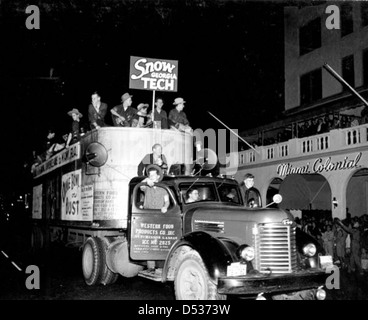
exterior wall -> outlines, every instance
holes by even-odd
[[[328,16],[325,12],[326,7],[335,3],[331,2],[318,6],[307,7],[300,9],[296,7],[287,7],[284,10],[285,42],[285,111],[300,106],[300,76],[304,74],[319,68],[326,62],[337,72],[341,75],[342,65],[342,58],[354,54],[355,76],[355,87],[359,87],[363,85],[362,51],[368,47],[368,27],[361,28],[361,23],[360,1],[356,2],[350,2],[353,6],[353,10],[354,32],[341,38],[341,32],[337,29],[328,30],[325,23]],[[317,17],[321,17],[321,47],[301,56],[299,54],[299,28]],[[342,88],[341,84],[323,69],[322,74],[322,99],[342,92]]]
[[[256,148],[257,152],[249,150],[238,153],[238,167],[229,169],[231,172],[236,171],[235,178],[238,182],[242,181],[244,174],[249,172],[255,175],[255,186],[260,190],[264,205],[270,183],[275,178],[284,179],[287,174],[295,173],[302,174],[320,174],[325,177],[331,189],[331,203],[334,196],[339,202],[337,207],[332,209],[333,217],[345,218],[346,206],[353,215],[361,215],[366,208],[366,196],[362,198],[362,192],[358,198],[355,189],[348,192],[348,185],[354,173],[363,168],[368,168],[368,153],[367,132],[368,124],[355,127],[333,130],[328,133],[299,139],[293,139],[281,144],[277,144]],[[348,194],[355,194],[351,199],[347,202]],[[337,163],[341,163],[340,169],[334,167]],[[354,187],[349,186],[349,188],[358,188],[354,180]],[[281,165],[284,165],[285,170],[281,171]],[[363,185],[363,181],[357,184]]]
[[[360,216],[368,211],[368,175],[359,177],[352,176],[361,169],[367,168],[368,162],[367,124],[355,127],[333,130],[324,134],[297,139],[293,139],[282,143],[258,147],[254,150],[242,151],[232,157],[238,157],[238,167],[227,168],[228,175],[235,175],[235,179],[240,182],[246,172],[255,174],[255,185],[260,191],[264,204],[268,189],[273,179],[278,178],[285,179],[285,174],[320,174],[326,179],[331,190],[331,203],[334,197],[338,202],[337,207],[331,205],[333,217],[345,218],[347,207],[351,214]],[[363,50],[368,49],[368,26],[361,27],[361,2],[349,1],[353,8],[353,32],[341,38],[341,29],[328,30],[326,26],[326,20],[329,16],[325,12],[327,5],[340,5],[344,2],[327,2],[321,5],[307,6],[292,6],[284,8],[285,52],[285,107],[286,111],[300,106],[300,77],[311,71],[322,68],[322,101],[327,101],[329,97],[339,94],[343,89],[340,83],[326,71],[322,67],[327,62],[337,73],[342,74],[342,59],[350,55],[354,55],[354,64],[355,88],[363,86]],[[317,17],[321,17],[321,47],[300,56],[299,51],[299,33],[300,27],[304,26]],[[341,163],[342,169],[334,169],[331,164]],[[283,163],[287,172],[282,173],[279,168]],[[322,169],[323,164],[327,167]]]

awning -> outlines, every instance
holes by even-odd
[[[306,175],[298,174],[293,174],[287,176],[280,185],[279,193],[283,196],[283,200],[278,206],[283,209],[308,210],[310,209],[315,210],[331,210],[331,190],[328,182],[323,176],[316,174],[310,174]]]

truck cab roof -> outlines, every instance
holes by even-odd
[[[180,183],[191,183],[195,182],[204,183],[209,182],[207,183],[215,182],[231,184],[238,186],[238,184],[236,180],[228,178],[215,177],[205,176],[197,176],[181,175],[177,176],[169,175],[164,175],[163,179],[160,181],[170,185],[177,185]],[[135,184],[139,183],[144,180],[147,176],[143,176],[139,177],[134,177],[130,182],[130,184]]]
[[[177,176],[165,175],[161,181],[157,183],[157,186],[164,186],[170,188],[175,194],[180,203],[189,204],[185,201],[188,190],[194,188],[199,189],[202,198],[196,202],[208,201],[213,202],[211,201],[222,203],[226,202],[232,205],[243,205],[243,201],[239,185],[235,179],[205,176],[191,176],[185,175]],[[143,176],[133,178],[130,182],[130,187],[132,188],[143,181],[147,177]],[[226,197],[231,193],[233,193],[234,197]]]

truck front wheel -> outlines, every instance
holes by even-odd
[[[101,272],[101,282],[103,285],[107,285],[115,283],[118,278],[119,274],[117,273],[113,273],[108,267],[106,263],[106,257],[107,249],[110,243],[113,242],[113,239],[107,238],[105,237],[101,239],[101,241],[102,249],[104,254],[104,258],[102,262],[103,266]]]
[[[177,267],[174,281],[175,295],[177,300],[222,300],[226,298],[226,296],[217,294],[217,285],[211,281],[203,261],[198,252],[194,250],[190,250],[183,255]]]
[[[85,243],[83,248],[82,259],[82,264],[83,274],[86,284],[91,286],[96,284],[100,281],[100,277],[102,265],[105,261],[103,259],[104,255],[102,251],[102,244],[98,243],[102,240],[96,237],[89,237]]]

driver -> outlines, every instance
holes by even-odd
[[[186,203],[191,203],[199,201],[200,199],[199,191],[196,189],[190,189],[187,193],[187,198]]]

